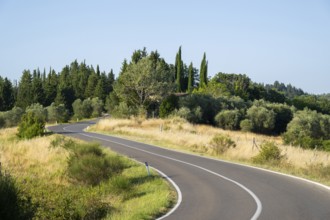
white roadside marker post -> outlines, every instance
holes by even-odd
[[[150,171],[149,167],[148,162],[145,162],[146,167],[148,175],[149,177],[150,175]]]

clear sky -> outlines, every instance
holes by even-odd
[[[146,47],[148,51],[157,50],[168,63],[174,63],[176,53],[180,45],[182,46],[182,58],[187,65],[192,61],[195,67],[199,68],[204,51],[209,63],[209,77],[219,72],[247,74],[254,82],[272,83],[276,80],[293,85],[311,93],[330,93],[330,0],[202,0],[168,0],[164,1],[146,0],[123,0],[119,1],[107,0],[0,0],[0,76],[19,80],[24,69],[49,69],[50,66],[58,72],[66,65],[77,59],[93,66],[100,65],[100,69],[109,72],[111,67],[117,74],[125,57],[129,59],[134,50]]]

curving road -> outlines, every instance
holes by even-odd
[[[165,173],[169,178],[173,180],[180,189],[179,193],[182,197],[182,201],[173,212],[163,218],[177,220],[181,219],[194,220],[220,219],[237,220],[245,219],[304,220],[321,219],[330,220],[330,188],[319,184],[293,177],[255,168],[183,153],[106,135],[84,132],[83,129],[95,122],[82,122],[69,125],[60,125],[47,128],[52,131],[88,141],[98,141],[104,146],[142,162],[146,161],[153,167]]]

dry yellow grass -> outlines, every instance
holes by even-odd
[[[49,148],[51,142],[56,136],[48,137],[41,137],[30,140],[12,140],[16,133],[16,128],[10,128],[8,129],[0,129],[0,160],[4,168],[16,176],[25,176],[22,174],[30,173],[31,177],[36,176],[46,179],[52,178],[55,183],[62,184],[67,184],[64,178],[65,166],[68,153],[64,148]]]
[[[322,164],[325,166],[330,166],[330,153],[319,151],[309,150],[283,145],[281,138],[237,131],[228,131],[210,126],[200,125],[193,125],[180,118],[165,119],[151,119],[147,120],[135,118],[130,119],[107,119],[101,120],[94,126],[89,129],[95,131],[108,132],[114,134],[119,134],[139,138],[140,141],[148,141],[158,145],[181,150],[191,151],[202,154],[212,155],[212,150],[209,143],[216,134],[221,134],[228,135],[236,144],[236,148],[232,148],[225,152],[221,157],[226,159],[246,161],[258,154],[258,150],[253,143],[260,147],[263,142],[270,141],[275,142],[280,148],[288,163],[299,168],[303,168],[312,165]]]

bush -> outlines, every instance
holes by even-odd
[[[6,220],[25,219],[32,219],[34,215],[35,209],[31,202],[29,198],[23,196],[17,187],[13,178],[8,174],[2,173],[0,165],[0,219]]]
[[[24,115],[23,115],[21,123],[20,123],[18,128],[18,132],[17,136],[20,138],[26,139],[30,139],[34,137],[41,136],[45,133],[44,132],[45,123],[41,118],[36,116],[33,112],[29,112]]]
[[[111,116],[113,116],[117,118],[129,118],[134,115],[137,115],[137,109],[134,108],[129,106],[125,103],[124,102],[120,102],[119,105],[115,106],[112,111],[110,111]]]
[[[102,113],[104,106],[104,104],[102,100],[96,97],[91,100],[92,108],[93,110],[91,116],[94,117],[100,117]]]
[[[219,155],[223,153],[228,150],[228,149],[232,147],[235,148],[236,146],[236,144],[230,137],[219,134],[218,134],[214,136],[210,143],[211,147],[213,150],[214,154]]]
[[[218,113],[215,118],[215,121],[220,128],[231,130],[238,130],[240,125],[241,120],[243,116],[239,110],[225,110]]]
[[[247,110],[247,117],[250,121],[252,126],[252,130],[253,132],[262,133],[268,133],[272,132],[275,126],[275,117],[276,115],[273,110],[270,110],[264,107],[260,106],[255,106],[256,105],[253,106]]]
[[[295,146],[299,146],[305,148],[309,148],[313,149],[314,148],[322,145],[322,140],[330,140],[330,116],[321,114],[314,111],[308,109],[304,109],[306,110],[296,112],[292,121],[288,124],[287,128],[287,132],[283,135],[283,139],[286,144],[291,144]]]
[[[114,175],[120,173],[124,168],[124,164],[122,160],[119,156],[111,156],[105,155],[99,145],[95,144],[86,144],[78,145],[76,144],[73,148],[73,153],[70,157],[68,163],[68,172],[70,177],[74,180],[80,183],[94,186],[105,180],[107,180]]]
[[[26,108],[26,113],[30,113],[30,112],[34,114],[37,118],[38,116],[38,120],[42,121],[46,121],[47,117],[47,111],[42,105],[38,103],[35,103],[31,105]]]
[[[260,151],[258,155],[252,158],[252,160],[254,163],[258,163],[260,164],[268,162],[277,163],[282,159],[281,151],[280,150],[276,144],[272,142],[266,142],[262,144],[261,147]]]
[[[51,105],[46,108],[47,110],[48,121],[53,122],[58,122],[62,123],[67,122],[69,118],[69,114],[68,111],[63,104],[57,105],[54,104],[56,103],[52,103]]]
[[[240,122],[240,126],[241,130],[247,132],[252,131],[253,126],[251,121],[249,119],[245,119]]]
[[[325,140],[327,141],[323,141],[322,144],[323,150],[330,152],[330,140]]]
[[[187,120],[191,122],[196,123],[214,124],[214,120],[216,113],[220,111],[220,102],[216,99],[209,95],[201,94],[192,94],[187,96],[180,98],[179,102],[179,106],[180,108],[185,107],[183,108],[188,108],[194,117],[191,117],[191,119],[187,118]]]
[[[2,126],[5,127],[10,127],[17,126],[18,124],[21,120],[21,118],[24,113],[24,112],[21,108],[17,107],[15,107],[11,110],[6,112],[1,112],[0,118],[4,118],[3,119],[5,122],[6,123]]]
[[[178,106],[178,100],[179,100],[177,96],[172,94],[164,99],[161,104],[159,108],[159,116],[162,118],[164,118],[170,115]]]

